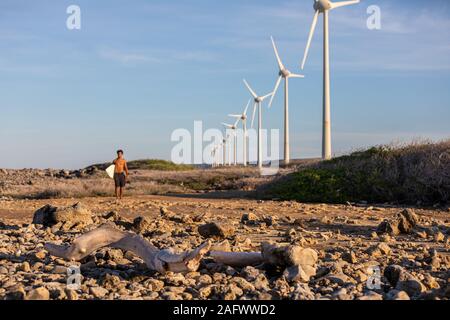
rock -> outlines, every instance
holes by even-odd
[[[104,297],[108,294],[109,291],[107,289],[100,287],[96,286],[98,287],[90,287],[89,289],[89,293],[95,297],[95,298],[100,299]]]
[[[147,231],[151,226],[151,221],[149,218],[140,216],[134,219],[132,228],[136,233],[140,233],[141,234]]]
[[[408,294],[404,291],[399,291],[394,289],[390,291],[386,294],[387,300],[410,300],[410,298]]]
[[[394,288],[399,291],[405,291],[410,297],[417,296],[426,291],[426,287],[415,277],[400,266],[396,265],[391,265],[385,268],[384,275],[385,277]]]
[[[67,298],[67,300],[69,300],[73,301],[78,300],[78,295],[76,291],[74,290],[69,289],[65,289],[65,293]]]
[[[18,271],[26,272],[28,272],[26,273],[31,272],[31,268],[29,262],[26,261],[24,262],[20,265],[18,267]]]
[[[255,280],[260,274],[260,270],[257,269],[251,266],[246,266],[248,267],[243,268],[241,272],[241,274],[246,280],[251,282]]]
[[[17,285],[8,289],[8,291],[5,296],[5,300],[24,300],[26,295],[26,293],[22,285]]]
[[[437,232],[434,236],[434,241],[437,242],[443,242],[445,239],[445,235],[441,232]]]
[[[357,261],[356,254],[352,251],[347,251],[349,252],[345,252],[342,256],[342,259],[347,262],[353,264],[357,263]]]
[[[242,215],[241,219],[241,223],[245,224],[246,225],[254,225],[258,224],[259,220],[258,216],[256,214],[252,213],[246,213]]]
[[[50,298],[50,293],[47,289],[43,287],[39,287],[30,291],[26,296],[26,299],[29,300],[49,300]]]
[[[379,225],[377,229],[377,233],[380,234],[387,233],[391,235],[396,236],[400,234],[406,234],[410,233],[417,224],[418,223],[418,219],[415,213],[410,209],[405,209],[394,217],[394,219],[390,220],[385,220]]]
[[[42,250],[39,251],[34,254],[35,258],[41,260],[45,259],[46,255],[46,251]]]
[[[279,246],[267,243],[262,243],[262,253],[264,260],[271,264],[283,267],[288,267],[296,265],[299,265],[303,267],[308,266],[315,267],[318,260],[318,255],[315,250],[294,245],[286,246]]]
[[[373,301],[383,300],[383,296],[382,295],[372,291],[368,291],[364,296],[357,298],[357,300],[375,300]]]
[[[47,205],[36,211],[33,218],[33,224],[39,224],[45,227],[51,227],[55,225],[60,223],[66,225],[66,228],[71,228],[75,226],[84,226],[89,225],[93,223],[91,211],[83,207],[80,203],[77,203],[72,206],[59,208],[49,205]]]
[[[308,300],[314,300],[315,298],[314,294],[311,290],[306,284],[302,283],[298,283],[294,288],[294,291],[290,294],[289,298],[293,300],[299,300],[297,301]]]
[[[53,268],[52,273],[57,274],[67,274],[68,270],[68,268],[64,266],[63,266],[58,265]]]
[[[284,271],[283,275],[289,283],[290,282],[301,282],[306,283],[310,281],[310,278],[316,274],[316,272],[315,268],[305,270],[299,265],[295,265],[288,268]]]
[[[356,281],[343,273],[338,273],[340,274],[330,274],[326,276],[326,280],[327,279],[333,283],[335,283],[339,285],[340,286],[342,286],[346,284],[354,283]]]
[[[198,227],[198,231],[200,235],[206,238],[227,238],[235,234],[235,228],[230,224],[223,224],[216,222],[212,222]]]

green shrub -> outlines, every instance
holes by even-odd
[[[396,148],[388,146],[374,147],[364,151],[360,151],[304,168],[288,176],[275,181],[260,190],[264,197],[279,198],[285,200],[295,200],[306,202],[343,203],[347,201],[391,202],[415,204],[423,204],[448,203],[450,195],[450,140],[435,144],[431,143],[417,144]]]

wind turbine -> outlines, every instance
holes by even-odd
[[[234,164],[236,167],[237,163],[237,136],[236,131],[239,120],[238,119],[234,125],[227,124],[225,123],[221,123],[227,128],[233,130],[234,142]]]
[[[323,114],[323,130],[322,153],[322,158],[328,160],[332,158],[331,145],[331,120],[330,97],[330,76],[329,53],[329,11],[338,8],[359,3],[359,0],[332,2],[328,0],[315,0],[314,5],[315,12],[304,56],[301,67],[303,71],[308,54],[311,42],[317,23],[319,14],[323,13],[324,18],[323,57]]]
[[[274,89],[272,97],[269,104],[269,108],[271,108],[274,98],[280,85],[282,79],[284,79],[285,88],[285,92],[284,111],[284,162],[287,166],[290,162],[290,148],[289,125],[289,78],[304,78],[303,75],[291,73],[284,65],[281,60],[273,37],[271,37],[273,47],[277,61],[279,69],[279,76]]]
[[[250,105],[251,100],[249,100],[247,105],[243,113],[239,115],[237,114],[231,114],[228,116],[235,118],[237,118],[237,125],[239,121],[242,121],[243,129],[243,165],[247,167],[247,112]]]
[[[254,99],[253,113],[252,122],[252,129],[254,123],[256,111],[257,107],[258,109],[258,166],[261,170],[263,165],[262,152],[262,102],[273,94],[273,92],[270,93],[264,96],[258,96],[245,79],[244,78],[244,83]]]

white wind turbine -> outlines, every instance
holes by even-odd
[[[359,0],[332,2],[328,0],[315,0],[314,5],[315,12],[304,56],[301,67],[303,70],[308,54],[311,42],[317,23],[319,14],[323,13],[324,17],[323,60],[323,104],[323,130],[322,153],[322,157],[326,160],[331,159],[332,155],[331,148],[331,120],[330,97],[330,76],[329,53],[329,11],[341,7],[356,4],[360,2]]]
[[[237,118],[237,121],[236,126],[240,120],[241,122],[242,120],[243,130],[243,165],[247,167],[247,117],[247,112],[250,105],[251,100],[249,100],[247,105],[243,113],[239,115],[237,114],[231,114],[228,116],[235,118]]]
[[[227,128],[233,130],[234,141],[233,145],[234,143],[234,164],[236,167],[237,163],[237,135],[236,131],[237,129],[237,125],[239,121],[238,119],[234,125],[227,124],[225,123],[221,123]]]
[[[264,96],[258,96],[255,92],[250,86],[244,78],[244,83],[253,97],[254,101],[252,123],[251,127],[253,128],[254,121],[255,119],[256,110],[258,107],[258,166],[261,170],[263,165],[262,152],[262,102],[273,94],[273,92],[270,93]]]
[[[279,69],[279,76],[274,89],[272,97],[269,104],[269,108],[271,108],[274,98],[280,85],[282,79],[284,79],[285,88],[284,97],[284,158],[284,162],[287,166],[290,162],[290,147],[289,124],[289,78],[304,78],[303,75],[291,73],[284,65],[281,60],[273,37],[271,37],[273,47],[277,61]]]

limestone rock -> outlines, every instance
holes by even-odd
[[[232,225],[228,224],[224,224],[216,222],[212,222],[212,223],[205,224],[198,227],[198,231],[200,235],[206,238],[227,238],[235,234],[235,229]]]

